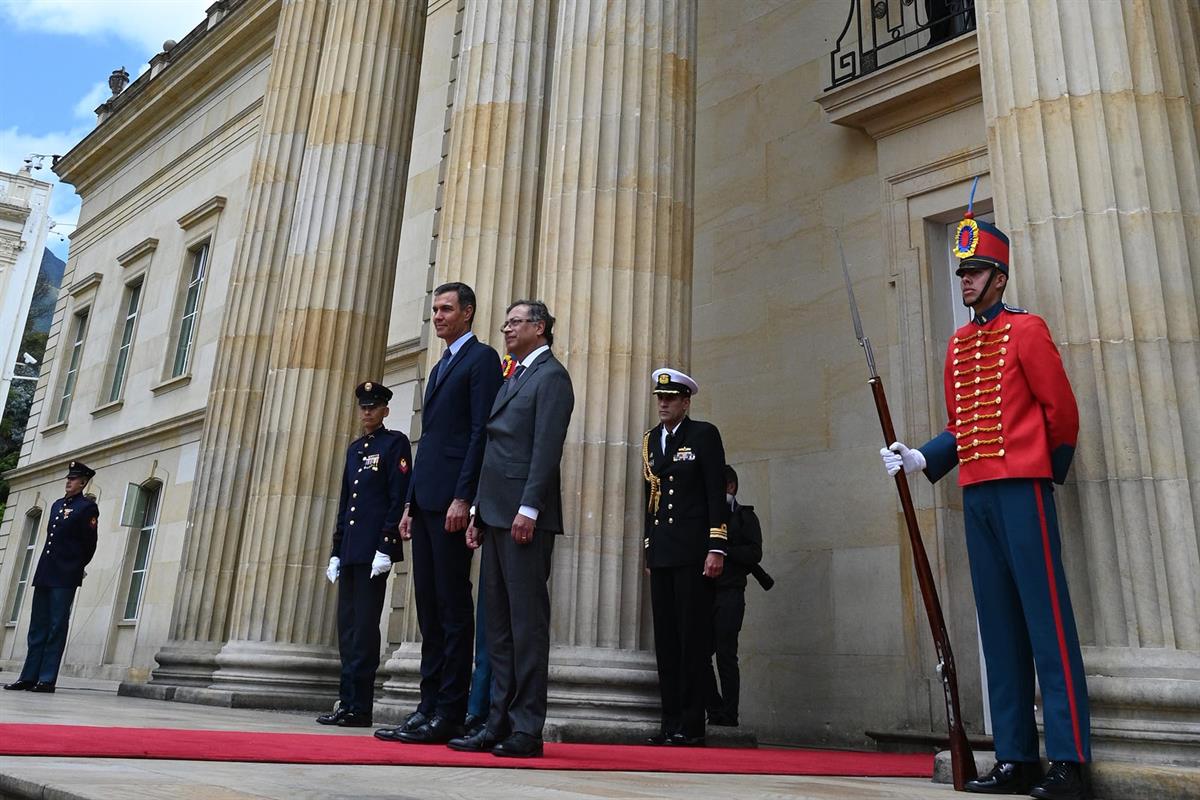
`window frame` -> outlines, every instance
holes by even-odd
[[[121,607],[119,624],[137,623],[145,597],[147,581],[152,561],[152,554],[160,518],[164,485],[156,480],[150,480],[138,486],[139,493],[145,498],[142,515],[136,527],[131,526],[126,558],[127,568],[124,585],[124,601]],[[133,615],[129,616],[131,602],[133,606]]]
[[[180,288],[172,321],[171,347],[168,351],[164,379],[169,381],[189,376],[194,362],[195,344],[211,260],[212,248],[212,236],[207,233],[188,245],[185,251],[185,265],[180,274]],[[184,342],[184,324],[187,323],[187,338]]]
[[[123,399],[128,378],[137,331],[145,297],[145,274],[143,273],[125,282],[125,289],[122,296],[124,315],[118,315],[114,330],[112,356],[109,363],[109,372],[106,382],[108,389],[107,394],[103,399],[105,405],[119,402]],[[131,313],[130,306],[135,292],[137,297],[137,304]]]
[[[38,533],[42,516],[42,509],[35,506],[25,513],[26,544],[21,553],[20,567],[14,571],[15,578],[10,595],[9,614],[5,622],[6,627],[16,626],[19,622],[21,609],[27,588],[31,584],[33,563],[37,548]]]
[[[78,394],[78,381],[83,363],[82,357],[90,324],[92,307],[90,303],[74,310],[71,316],[73,334],[70,340],[70,351],[60,378],[56,413],[53,424],[59,425],[67,423],[74,399]]]

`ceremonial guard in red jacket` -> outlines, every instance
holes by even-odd
[[[898,442],[880,452],[889,473],[923,471],[934,482],[958,465],[971,573],[987,674],[997,762],[990,774],[966,784],[967,792],[1026,795],[1051,800],[1077,800],[1089,796],[1081,765],[1090,760],[1088,697],[1078,637],[1063,566],[1052,484],[1063,483],[1072,460],[1079,426],[1077,404],[1057,350],[1044,319],[1001,302],[1009,274],[1007,237],[992,224],[975,220],[969,210],[959,225],[955,246],[963,303],[974,311],[971,321],[957,330],[948,347],[944,371],[947,429],[917,450]],[[1052,767],[1043,777],[1035,717],[1035,667],[1043,698],[1046,751]]]

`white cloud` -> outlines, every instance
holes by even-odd
[[[134,43],[145,51],[147,58],[160,51],[165,39],[180,40],[205,17],[205,11],[213,0],[0,0],[0,14],[6,17],[20,30],[92,37],[113,37]]]
[[[95,122],[95,109],[111,96],[111,90],[106,82],[97,82],[90,91],[79,100],[74,109],[74,114],[76,118]]]

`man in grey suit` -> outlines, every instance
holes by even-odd
[[[560,462],[574,401],[571,377],[550,350],[554,320],[542,301],[519,300],[509,307],[502,330],[508,352],[518,365],[497,394],[488,422],[483,464],[466,540],[473,549],[485,543],[480,575],[488,610],[486,624],[493,674],[490,712],[485,726],[472,735],[452,739],[447,745],[459,751],[485,751],[504,757],[537,757],[543,753],[542,729],[546,718],[550,611],[548,581],[555,535],[562,533]]]

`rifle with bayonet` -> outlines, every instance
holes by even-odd
[[[965,783],[977,777],[974,756],[962,723],[958,693],[957,678],[952,651],[939,597],[923,542],[906,474],[901,470],[894,477],[902,508],[920,589],[931,629],[938,661],[937,671],[944,690],[954,789],[963,792]],[[848,294],[856,338],[865,351],[869,374],[868,384],[871,388],[886,447],[897,441],[896,435],[882,382],[878,374],[869,338],[864,333],[840,239],[837,243]]]

